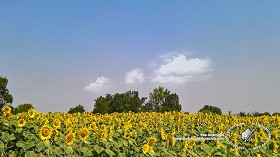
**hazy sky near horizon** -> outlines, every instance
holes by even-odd
[[[14,97],[13,107],[23,103],[30,103],[34,105],[36,110],[45,112],[52,111],[66,111],[79,104],[84,105],[88,111],[92,111],[95,98],[109,93],[124,92],[130,90],[138,90],[142,96],[148,96],[149,92],[160,85],[179,95],[183,111],[196,112],[206,104],[220,107],[224,113],[231,111],[235,113],[240,111],[251,112],[280,112],[279,98],[280,88],[280,75],[279,71],[280,63],[280,1],[274,0],[270,1],[250,0],[223,1],[177,0],[168,1],[156,0],[114,1],[110,0],[100,1],[77,1],[71,0],[49,1],[19,1],[0,0],[0,76],[6,76],[9,80],[8,88]]]

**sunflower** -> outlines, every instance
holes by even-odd
[[[23,113],[19,113],[17,117],[18,121],[20,119],[26,119],[26,115]]]
[[[71,121],[67,119],[65,123],[66,128],[68,128],[72,127],[72,122]]]
[[[28,110],[28,114],[30,118],[34,118],[36,114],[36,113],[35,109],[32,108]]]
[[[69,133],[71,134],[67,134],[65,138],[65,143],[68,145],[72,145],[75,141],[75,133]]]
[[[60,128],[61,123],[59,119],[55,119],[53,122],[54,127],[56,128]]]
[[[26,123],[27,122],[23,119],[19,119],[18,121],[18,125],[19,127],[23,127]]]
[[[100,141],[105,141],[108,135],[106,128],[104,131],[103,129],[100,137]]]
[[[5,113],[11,113],[11,107],[6,105],[2,108],[2,111]]]
[[[41,129],[39,133],[39,138],[40,136],[41,140],[46,140],[50,139],[52,133],[52,129],[47,125],[44,125]]]
[[[150,137],[148,140],[148,144],[151,148],[152,147],[156,144],[157,140],[155,137]]]
[[[80,139],[81,137],[84,142],[88,136],[89,136],[90,132],[87,128],[81,128],[80,130],[79,137],[80,135]]]
[[[176,144],[176,140],[174,138],[171,142],[171,147],[173,148],[175,145]]]
[[[72,128],[68,128],[66,132],[66,134],[70,134],[73,133],[73,129]]]
[[[186,153],[187,149],[188,149],[189,143],[186,141],[184,141],[184,145],[182,151]]]
[[[144,144],[146,145],[143,145],[142,150],[145,155],[149,150],[150,146],[148,144]]]
[[[161,129],[160,127],[160,133],[162,140],[165,140],[166,139],[165,132],[162,127]]]
[[[50,134],[54,137],[55,137],[59,135],[59,131],[56,129],[52,129],[52,134]]]

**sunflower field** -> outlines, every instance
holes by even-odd
[[[30,157],[43,156],[41,157],[50,156],[66,157],[77,156],[98,156],[102,157],[113,156],[131,156],[135,157],[140,156],[218,156],[279,156],[279,138],[280,116],[241,117],[232,115],[219,115],[199,112],[194,114],[179,112],[172,112],[158,113],[154,112],[98,114],[87,112],[71,114],[67,114],[62,112],[48,113],[37,112],[32,108],[26,113],[21,113],[16,115],[12,114],[9,106],[2,107],[2,114],[0,118],[0,156],[25,156]],[[255,124],[262,124],[263,127],[255,126],[255,132],[245,144],[240,137],[244,129],[252,127]],[[215,135],[216,133],[219,140],[209,140],[205,138],[200,138],[200,140],[177,140],[180,138],[194,138]]]

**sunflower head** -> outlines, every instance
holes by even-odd
[[[7,105],[5,105],[2,109],[3,112],[6,113],[11,113],[11,107]]]
[[[67,134],[65,138],[65,143],[68,145],[72,145],[75,141],[75,133],[69,133],[71,134]]]
[[[41,128],[41,129],[39,133],[39,136],[41,140],[46,140],[50,139],[52,132],[52,130],[49,126],[45,125]]]
[[[66,134],[70,134],[73,133],[73,129],[72,128],[68,128],[66,132]]]
[[[52,129],[52,131],[51,135],[54,137],[55,137],[59,135],[59,133],[57,129]]]
[[[59,119],[55,119],[53,122],[54,127],[56,128],[60,128],[61,123]]]
[[[148,144],[144,144],[146,145],[143,145],[142,150],[145,155],[149,150],[150,146]]]
[[[148,140],[148,144],[151,148],[152,147],[156,144],[157,140],[155,137],[150,137]]]
[[[81,128],[80,130],[79,137],[80,135],[80,139],[81,137],[84,142],[88,136],[89,136],[90,132],[87,128]]]
[[[19,113],[17,116],[18,121],[20,119],[26,119],[26,115],[23,113]]]
[[[36,114],[36,113],[35,109],[32,108],[28,110],[28,115],[30,118],[34,118]]]
[[[19,119],[18,121],[18,125],[19,127],[23,127],[26,123],[25,119]]]

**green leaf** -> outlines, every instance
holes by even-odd
[[[127,156],[123,153],[118,153],[118,157],[125,157]]]
[[[18,127],[16,128],[16,132],[21,133],[21,132],[23,129],[24,128]]]
[[[9,134],[5,132],[2,132],[1,134],[1,138],[5,143],[9,141]]]
[[[84,154],[84,156],[93,156],[92,152],[89,150],[87,150]]]
[[[18,141],[16,144],[17,147],[22,147],[23,148],[25,144],[21,141]]]
[[[123,140],[122,144],[126,147],[128,147],[128,144],[126,140]]]
[[[42,151],[45,147],[43,141],[39,140],[41,141],[38,141],[37,145],[36,143],[36,148],[40,151]]]
[[[16,139],[17,138],[13,135],[15,134],[10,134],[9,137],[10,142],[11,141]]]
[[[35,146],[35,141],[33,140],[29,140],[31,141],[27,141],[24,146],[25,151],[26,150],[31,148]]]
[[[25,156],[35,157],[37,154],[33,151],[27,151]]]
[[[85,154],[89,149],[86,147],[82,147],[81,149],[81,153],[82,152]]]
[[[9,151],[8,155],[10,156],[8,157],[17,157],[17,155],[15,151]]]
[[[45,140],[44,143],[45,147],[50,147],[50,141],[49,140]]]
[[[109,149],[105,149],[105,151],[110,157],[116,155],[114,152]]]
[[[73,150],[72,146],[67,146],[66,148],[66,152],[69,156],[69,154],[73,154],[74,150]]]
[[[51,151],[56,155],[57,155],[61,156],[63,153],[63,149],[62,151],[61,147],[56,147]]]
[[[1,140],[0,143],[0,152],[3,152],[4,152],[5,146],[3,142]],[[2,153],[0,153],[0,154],[1,154]]]
[[[122,147],[122,143],[115,141],[113,141],[114,146],[117,148],[118,148]]]
[[[104,148],[97,145],[94,145],[93,147],[95,151],[99,154],[104,150]]]
[[[29,133],[26,131],[25,130],[22,134],[24,137],[29,138],[30,137],[30,133]]]

